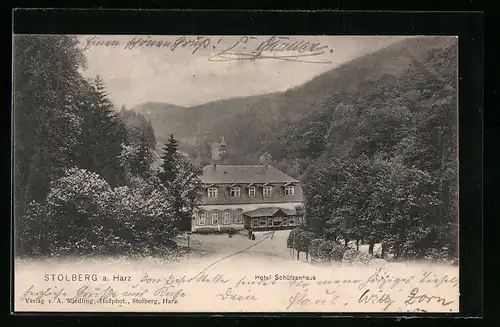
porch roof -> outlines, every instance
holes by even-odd
[[[245,216],[252,217],[272,217],[279,213],[281,213],[286,216],[289,215],[293,214],[291,210],[273,207],[269,207],[267,208],[261,208],[257,209],[247,212],[244,213]]]

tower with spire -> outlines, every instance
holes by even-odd
[[[211,148],[212,164],[228,164],[227,144],[225,140],[224,136],[221,136],[221,141],[218,143],[213,143],[211,144]]]

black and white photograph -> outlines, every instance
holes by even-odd
[[[459,312],[458,69],[458,40],[457,36],[185,35],[20,35],[13,36],[13,76],[14,302],[16,311],[163,312]]]

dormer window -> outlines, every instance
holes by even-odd
[[[271,186],[267,185],[269,186],[264,186],[263,189],[263,196],[266,197],[272,196],[272,192],[273,190],[272,186]]]
[[[217,198],[218,196],[218,188],[216,187],[209,187],[208,190],[208,197],[211,198]]]
[[[252,186],[248,188],[248,193],[249,197],[255,197],[256,195],[256,187]]]
[[[294,186],[290,185],[289,186],[285,186],[285,196],[293,196],[294,194]]]
[[[231,187],[230,190],[230,196],[233,197],[240,197],[241,193],[240,187],[236,186],[235,187]]]

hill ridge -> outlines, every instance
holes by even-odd
[[[136,107],[152,122],[158,141],[164,141],[171,132],[180,140],[183,150],[192,154],[199,151],[209,142],[223,135],[230,135],[234,147],[242,146],[244,135],[257,135],[261,133],[267,134],[270,129],[279,128],[302,118],[312,112],[323,110],[323,103],[331,98],[340,97],[348,101],[355,100],[355,94],[374,87],[375,83],[386,83],[403,78],[414,60],[425,60],[425,56],[435,49],[444,48],[456,42],[456,38],[437,36],[435,37],[413,37],[393,43],[385,47],[348,61],[301,84],[283,91],[213,100],[200,105],[190,106],[180,106],[166,103],[146,102]],[[244,150],[248,152],[259,151],[273,141],[266,138]],[[259,121],[259,123],[250,123],[250,121]]]

